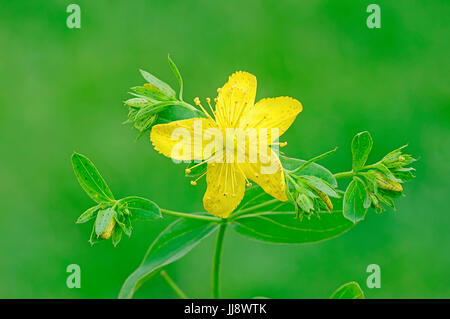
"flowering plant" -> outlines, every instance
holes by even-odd
[[[131,195],[117,200],[95,166],[86,156],[76,153],[72,154],[72,164],[79,183],[96,204],[78,217],[77,224],[94,220],[90,240],[91,244],[110,239],[115,247],[124,235],[131,236],[134,220],[156,221],[166,216],[178,217],[163,230],[150,246],[140,266],[126,279],[119,294],[119,298],[130,298],[146,279],[159,272],[181,297],[187,297],[163,269],[169,264],[181,258],[205,238],[218,232],[213,260],[213,297],[218,298],[222,246],[226,229],[232,228],[244,237],[272,243],[301,244],[318,242],[336,237],[348,231],[365,217],[370,207],[379,213],[387,206],[394,208],[394,199],[404,194],[402,184],[414,178],[414,168],[408,166],[416,160],[404,152],[405,145],[389,153],[376,163],[366,164],[373,145],[372,137],[367,131],[356,134],[351,143],[352,169],[346,172],[334,173],[316,162],[332,155],[337,148],[308,160],[287,157],[278,150],[288,144],[277,140],[292,124],[303,108],[301,102],[289,97],[266,98],[255,103],[256,89],[256,77],[246,72],[237,72],[231,75],[214,100],[206,98],[206,109],[199,98],[194,98],[194,106],[183,100],[183,80],[177,67],[169,56],[169,64],[179,83],[178,95],[169,85],[147,72],[140,71],[147,83],[131,88],[134,97],[124,102],[128,109],[128,122],[138,131],[138,138],[149,133],[154,149],[178,163],[186,162],[185,172],[194,187],[205,175],[207,187],[203,199],[204,213],[177,212],[162,208],[149,199]],[[365,296],[357,283],[348,283],[333,293],[332,298],[360,298]],[[343,190],[339,189],[338,180],[351,180]]]

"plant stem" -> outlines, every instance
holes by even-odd
[[[221,218],[210,216],[206,216],[193,214],[189,214],[185,213],[177,212],[161,208],[162,209],[160,209],[163,214],[169,215],[186,218],[203,220],[208,221],[217,222],[221,222],[222,220]]]
[[[213,275],[212,288],[212,294],[214,299],[218,299],[219,298],[219,294],[220,288],[219,286],[221,259],[223,243],[225,232],[227,225],[227,223],[222,223],[219,228],[217,236],[214,255],[213,260],[213,266],[212,271]]]
[[[345,178],[353,177],[356,174],[352,171],[347,171],[349,172],[343,172],[334,174],[334,176],[336,179]]]
[[[174,291],[181,299],[188,299],[188,297],[186,295],[176,284],[168,275],[163,269],[160,273],[161,275],[166,281],[169,285]]]
[[[231,216],[231,218],[229,219],[233,220],[249,211],[255,210],[274,203],[278,201],[277,199],[272,199],[262,203],[248,207],[239,211],[235,215]]]

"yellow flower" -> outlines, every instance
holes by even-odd
[[[282,201],[287,201],[285,180],[282,165],[270,145],[278,144],[283,147],[287,143],[276,143],[279,137],[288,129],[302,109],[301,102],[289,97],[265,98],[255,104],[256,88],[257,84],[255,76],[241,71],[231,75],[228,81],[222,88],[218,89],[218,96],[215,100],[215,110],[211,107],[210,98],[206,99],[210,109],[212,116],[203,108],[198,97],[194,100],[208,118],[196,118],[177,121],[166,124],[155,125],[152,129],[150,138],[155,149],[164,155],[178,161],[187,161],[191,160],[204,161],[196,165],[207,164],[207,189],[203,199],[204,208],[211,214],[225,218],[229,216],[241,201],[244,195],[246,185],[250,186],[249,178],[260,185],[265,192]],[[221,133],[227,137],[225,144],[213,144],[211,152],[211,144],[204,144],[216,135],[212,132]],[[174,131],[179,128],[185,129],[193,138],[179,142],[179,138],[174,138]],[[238,133],[248,134],[248,143],[237,145]],[[261,132],[272,131],[278,128],[278,134],[265,135]],[[276,168],[269,173],[264,173],[265,166],[271,166]],[[251,154],[252,147],[258,150],[256,159]],[[228,139],[229,129],[235,129],[234,136]],[[189,150],[186,152],[177,152],[180,147]],[[256,134],[252,140],[250,132],[252,129]],[[196,180],[190,183],[196,186]]]

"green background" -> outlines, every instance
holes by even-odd
[[[247,240],[230,230],[225,239],[222,279],[223,297],[326,298],[340,285],[352,280],[359,282],[369,298],[450,298],[450,217],[448,209],[449,177],[449,61],[450,7],[447,1],[376,1],[381,7],[382,29],[368,29],[366,8],[370,1],[142,1],[76,1],[81,7],[81,29],[67,29],[66,22],[68,1],[2,1],[0,5],[0,178],[0,298],[115,298],[125,277],[138,265],[148,246],[168,221],[135,223],[131,239],[125,238],[116,249],[108,241],[91,248],[88,242],[90,224],[75,225],[77,216],[93,204],[77,183],[69,160],[73,150],[87,155],[98,167],[116,196],[138,195],[150,198],[165,208],[190,212],[202,210],[201,198],[205,188],[204,182],[193,188],[184,177],[184,166],[176,165],[152,149],[147,137],[135,142],[136,131],[121,123],[126,117],[126,109],[121,102],[126,99],[128,87],[144,83],[137,70],[142,68],[177,86],[167,64],[167,53],[171,54],[184,76],[186,99],[212,97],[232,72],[244,69],[258,77],[257,99],[285,95],[295,97],[303,103],[304,110],[284,137],[290,143],[284,150],[291,156],[307,159],[339,145],[338,153],[321,163],[335,172],[348,170],[351,164],[350,143],[353,134],[369,129],[376,143],[369,161],[375,161],[392,149],[410,142],[409,152],[418,157],[417,178],[406,186],[405,197],[397,201],[398,210],[376,215],[373,211],[355,228],[338,238],[318,244],[299,246],[271,245]],[[212,251],[215,240],[211,236],[184,258],[166,269],[189,296],[208,298],[210,294]],[[176,296],[159,276],[149,280],[135,295],[140,298],[171,298]],[[68,289],[66,267],[71,263],[80,264],[82,276],[81,289]],[[381,265],[381,289],[368,289],[366,267],[371,263]]]

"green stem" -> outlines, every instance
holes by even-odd
[[[219,297],[220,286],[219,285],[219,277],[220,273],[221,259],[223,243],[225,232],[227,225],[227,223],[222,223],[219,228],[217,236],[215,250],[213,260],[213,267],[212,271],[213,275],[212,290],[212,294],[214,299],[218,299]]]
[[[230,217],[232,218],[229,219],[233,220],[249,211],[250,211],[261,208],[274,203],[278,201],[277,199],[274,199],[255,205],[239,211],[234,215]]]
[[[354,176],[356,174],[352,171],[347,171],[349,172],[343,172],[334,174],[334,176],[336,179],[345,178],[349,178]]]
[[[168,275],[164,270],[160,272],[161,275],[166,281],[169,285],[174,291],[181,299],[188,299],[188,297],[186,295],[176,284]]]
[[[221,218],[210,216],[206,216],[193,214],[189,214],[185,213],[177,212],[161,208],[162,209],[160,209],[163,214],[180,217],[186,218],[203,220],[208,221],[217,222],[221,222],[222,220]]]

